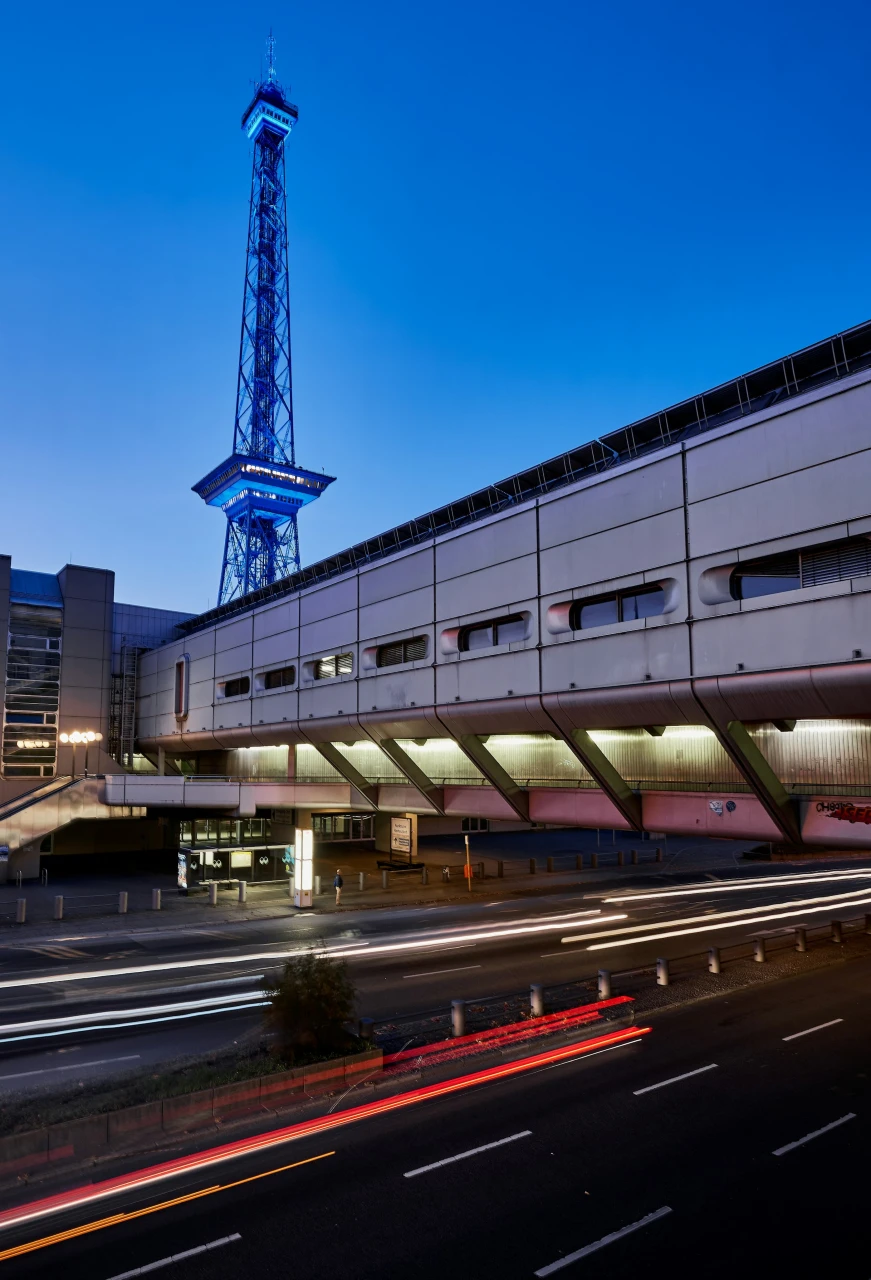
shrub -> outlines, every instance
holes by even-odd
[[[266,1022],[275,1036],[275,1051],[290,1060],[301,1050],[327,1053],[340,1051],[353,1043],[354,1039],[343,1026],[354,1014],[356,991],[344,961],[317,954],[313,951],[287,961],[283,973],[275,983],[265,983],[265,991],[270,1001]]]

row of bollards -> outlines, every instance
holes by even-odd
[[[640,865],[640,854],[638,849],[630,849],[629,856],[631,865],[636,866]],[[554,856],[548,856],[546,860],[546,867],[548,874],[557,871],[556,862]],[[625,851],[621,849],[616,849],[616,865],[622,868],[625,864]],[[598,852],[592,852],[590,856],[590,869],[598,869],[600,864]],[[575,870],[583,870],[585,865],[583,854],[575,854]],[[537,858],[529,858],[529,874],[537,874],[538,868]],[[661,847],[655,849],[655,861],[660,864],[663,859]],[[498,875],[502,876],[504,874],[502,861],[498,863]]]

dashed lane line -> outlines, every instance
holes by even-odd
[[[599,1240],[576,1251],[538,1270],[533,1274],[540,1279],[549,1276],[577,1261],[673,1212],[669,1206],[664,1206],[631,1224],[607,1235]]]

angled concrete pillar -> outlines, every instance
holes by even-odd
[[[454,741],[490,783],[501,795],[522,821],[530,822],[528,793],[516,783],[504,768],[487,749],[479,736],[474,734],[455,734]]]
[[[377,786],[369,782],[334,744],[323,742],[311,744],[319,754],[359,792],[362,800],[377,811]]]
[[[423,795],[438,814],[444,815],[444,791],[431,780],[403,748],[395,740],[385,739],[377,744],[410,783]]]
[[[783,835],[787,843],[802,844],[802,839],[797,808],[743,723],[739,721],[730,721],[724,729],[712,721],[711,725],[723,747]]]
[[[587,730],[576,728],[560,735],[632,828],[640,832],[643,828],[641,799],[629,786],[601,749],[593,740]]]

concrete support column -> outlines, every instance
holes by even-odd
[[[166,752],[164,747],[158,747],[157,770],[158,776],[165,776],[166,772]]]

